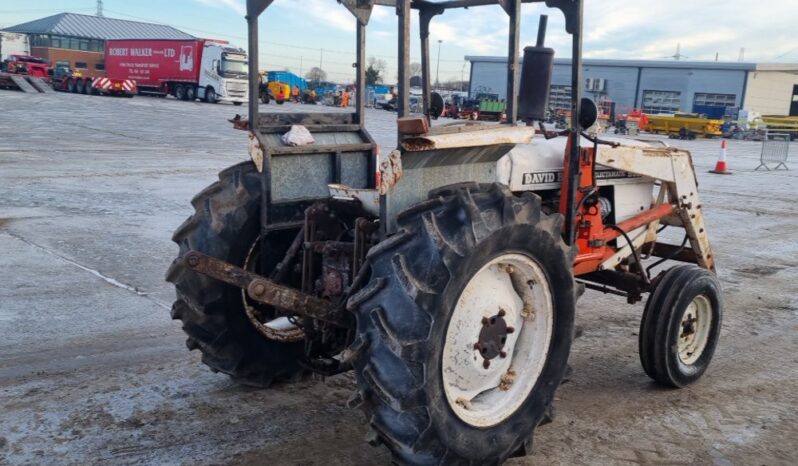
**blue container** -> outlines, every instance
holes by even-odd
[[[275,81],[287,84],[293,89],[296,86],[298,86],[300,90],[304,90],[308,88],[308,84],[306,80],[298,76],[293,73],[285,71],[270,71],[266,73],[269,82]]]

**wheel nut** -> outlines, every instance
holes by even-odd
[[[499,354],[500,357],[502,358],[506,358],[507,354],[505,351],[501,351]]]
[[[489,323],[489,319],[487,317],[483,317],[481,322],[483,326],[487,326]]]
[[[487,369],[490,367],[490,361],[488,360],[484,360],[483,362],[483,366],[486,370]]]
[[[253,286],[253,294],[260,296],[264,294],[266,290],[265,286],[261,283],[258,283]]]
[[[515,333],[513,332],[515,331],[514,327],[510,326],[509,325],[506,329],[506,333],[509,334]]]
[[[196,267],[197,266],[199,262],[199,258],[195,255],[192,254],[187,257],[187,261],[188,265],[192,267]]]
[[[479,342],[478,342],[474,344],[473,349],[475,350],[479,350],[481,346]]]
[[[504,317],[506,315],[506,311],[503,309],[501,307],[498,313],[498,314],[500,317]]]

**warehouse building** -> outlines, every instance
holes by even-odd
[[[27,36],[30,54],[48,60],[53,65],[64,64],[75,70],[91,70],[92,75],[103,75],[105,67],[104,60],[105,41],[116,39],[194,39],[192,35],[185,33],[170,26],[96,16],[68,13],[62,13],[2,29],[7,33],[23,34]]]
[[[798,115],[798,64],[772,64],[640,60],[584,59],[583,93],[595,100],[615,102],[616,112],[627,112],[634,108],[641,108],[648,113],[701,113],[713,117],[721,117],[725,114],[733,114],[740,109],[774,115]],[[505,99],[507,57],[465,56],[471,63],[470,96],[474,98],[483,95]],[[571,59],[555,59],[549,107],[556,108],[568,108],[571,92]]]

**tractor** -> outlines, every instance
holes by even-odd
[[[178,294],[171,313],[188,335],[187,347],[201,352],[204,364],[245,384],[265,387],[275,382],[289,383],[310,372],[327,377],[353,370],[357,386],[348,404],[364,411],[370,443],[387,447],[398,464],[499,464],[511,457],[529,454],[535,428],[552,420],[554,394],[569,372],[568,359],[575,333],[576,301],[588,290],[623,296],[631,305],[646,299],[639,331],[639,354],[644,372],[662,386],[682,387],[697,381],[708,367],[719,338],[723,302],[690,152],[630,139],[601,140],[588,131],[598,118],[596,104],[581,97],[583,0],[339,0],[352,15],[356,38],[356,103],[352,112],[304,113],[260,113],[258,98],[258,19],[273,0],[247,0],[250,67],[248,117],[234,119],[235,126],[248,131],[250,160],[221,171],[218,181],[193,197],[194,214],[173,233],[180,252],[166,275]],[[501,5],[509,19],[506,118],[501,124],[468,121],[431,125],[431,120],[442,111],[431,91],[429,34],[431,20],[449,10]],[[383,154],[365,127],[366,28],[374,8],[387,6],[395,10],[398,23],[397,147]],[[569,127],[551,132],[544,125],[555,51],[545,46],[546,16],[541,16],[536,44],[519,49],[522,3],[541,3],[562,13],[572,41],[572,91]],[[410,115],[410,32],[413,13],[419,20],[423,96],[419,115]],[[280,136],[301,125],[313,135],[313,144],[287,145]],[[665,227],[683,233],[681,245],[658,238]]]

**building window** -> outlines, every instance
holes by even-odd
[[[49,39],[47,35],[30,35],[30,45],[33,47],[49,47],[50,43]]]
[[[89,50],[93,52],[101,52],[103,51],[102,40],[93,39],[89,41]]]
[[[645,90],[643,92],[643,111],[650,114],[667,113],[675,113],[679,111],[681,107],[681,101],[680,103],[681,92],[671,91]]]
[[[62,48],[62,37],[58,36],[51,36],[50,43],[50,47],[55,48]]]
[[[571,98],[572,90],[571,86],[563,85],[552,85],[550,89],[549,102],[549,107],[556,110],[568,110],[571,106]]]
[[[74,50],[80,50],[80,39],[76,38],[69,38],[69,43],[68,47],[64,47]]]
[[[736,94],[722,94],[700,93],[695,93],[694,105],[699,106],[724,107],[735,107],[736,101]]]
[[[75,69],[88,69],[88,66],[86,62],[75,62]]]
[[[81,39],[79,43],[79,50],[84,51],[88,51],[89,49],[89,40],[85,39]]]
[[[96,63],[94,66],[96,70],[101,71],[105,70],[105,66],[104,63]]]

